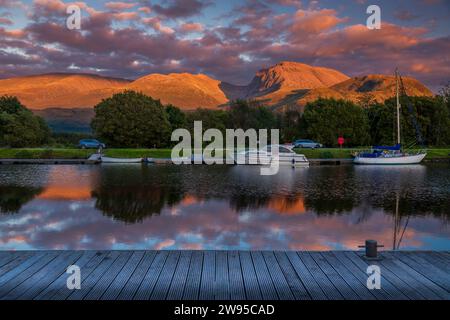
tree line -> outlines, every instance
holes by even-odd
[[[191,111],[184,111],[172,105],[163,105],[160,100],[156,100],[142,93],[131,91],[125,91],[103,100],[94,107],[95,115],[91,123],[94,135],[112,147],[134,147],[159,148],[172,146],[170,139],[172,131],[178,128],[186,128],[192,132],[194,121],[201,120],[203,129],[216,128],[225,133],[225,129],[280,129],[280,142],[291,142],[298,138],[311,139],[330,147],[337,147],[337,138],[341,136],[345,138],[345,146],[351,147],[384,144],[393,144],[395,140],[395,119],[396,101],[392,98],[380,104],[368,99],[355,103],[350,101],[320,98],[307,104],[302,112],[296,107],[286,107],[283,112],[274,111],[257,101],[238,100],[231,102],[228,107],[213,109],[198,109]],[[401,97],[401,124],[402,139],[405,144],[416,141],[418,131],[422,134],[424,144],[431,146],[450,146],[450,89],[447,85],[439,94],[433,97]],[[50,143],[50,130],[42,118],[36,116],[24,106],[20,102],[16,97],[0,97],[0,146],[21,147],[31,147]]]
[[[216,128],[225,133],[225,129],[280,129],[280,142],[290,142],[300,138],[312,139],[330,147],[337,147],[337,138],[341,136],[345,138],[345,145],[350,147],[383,144],[393,144],[395,140],[396,101],[388,98],[384,103],[369,102],[364,107],[350,101],[320,98],[307,104],[302,113],[296,107],[288,108],[282,112],[277,112],[265,107],[259,101],[235,100],[227,107],[215,109],[198,109],[191,111],[183,111],[172,105],[164,105],[159,101],[138,92],[126,91],[104,100],[95,107],[95,117],[91,124],[96,135],[112,146],[131,147],[168,147],[172,145],[170,140],[171,132],[178,128],[185,128],[193,132],[194,121],[202,121],[202,129]],[[444,93],[433,97],[402,97],[401,124],[402,139],[407,145],[416,140],[417,128],[412,124],[416,122],[427,146],[450,146],[450,104],[448,90]]]

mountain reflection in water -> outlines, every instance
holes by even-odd
[[[244,249],[300,249],[309,250],[354,249],[366,239],[373,238],[390,247],[436,249],[450,249],[450,169],[449,165],[387,166],[322,166],[306,168],[280,168],[280,172],[273,176],[259,176],[259,167],[235,166],[113,165],[95,166],[0,166],[0,249]]]

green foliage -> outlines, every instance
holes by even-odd
[[[19,100],[15,97],[7,96],[2,96],[0,99],[0,146],[17,147],[22,147],[27,146],[31,147],[43,145],[48,142],[50,135],[50,129],[42,118],[34,115],[31,111],[21,104]]]
[[[441,96],[435,97],[411,97],[401,98],[401,142],[405,145],[410,145],[419,142],[416,128],[413,122],[416,122],[420,130],[425,145],[432,146],[444,146],[450,144],[450,110],[446,104],[445,99]],[[393,144],[396,140],[396,100],[394,98],[386,100],[383,104],[372,105],[367,111],[370,124],[370,130],[371,142],[373,145],[382,144]]]
[[[230,108],[228,112],[228,128],[235,129],[241,129],[246,130],[251,128],[256,129],[268,129],[275,128],[277,124],[277,120],[273,112],[272,112],[267,108],[261,105],[257,101],[236,100],[230,104]]]
[[[216,128],[224,133],[227,128],[227,124],[228,116],[227,112],[224,110],[212,110],[199,108],[197,110],[186,113],[186,122],[185,127],[191,132],[193,132],[194,125],[194,121],[202,121],[202,127],[203,131],[212,128]]]
[[[324,145],[337,147],[337,140],[340,135],[346,139],[345,146],[357,146],[366,145],[369,141],[369,123],[367,115],[363,109],[349,101],[330,99],[323,99],[321,98],[306,105],[302,120],[306,137],[324,144]]]
[[[179,109],[179,108],[172,105],[167,105],[165,108],[169,122],[171,127],[171,131],[176,130],[174,129],[182,128],[185,126],[186,122],[186,116],[184,112]]]
[[[115,94],[110,98],[104,100],[94,107],[95,115],[91,125],[96,135],[110,146],[131,147],[157,147],[166,146],[170,138],[170,131],[171,127],[167,115],[163,106],[159,100],[155,100],[143,94],[132,91],[126,91],[122,93]]]
[[[292,142],[296,139],[300,137],[302,133],[301,130],[301,123],[302,115],[299,110],[293,109],[289,109],[284,112],[278,115],[278,126],[281,130],[281,134],[280,139],[285,142]]]

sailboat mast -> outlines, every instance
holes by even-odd
[[[399,144],[401,143],[400,132],[400,110],[399,91],[399,85],[398,74],[398,70],[397,68],[395,72],[396,82],[396,97],[397,115],[397,143]]]

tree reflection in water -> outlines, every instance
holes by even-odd
[[[22,207],[24,205],[30,201],[42,192],[43,188],[38,187],[16,186],[12,185],[2,186],[0,184],[0,213],[5,214],[11,214],[18,213]]]
[[[141,222],[147,217],[160,214],[161,210],[167,206],[169,207],[178,203],[183,199],[184,195],[176,175],[171,175],[170,182],[164,179],[167,167],[162,167],[158,168],[160,173],[155,175],[155,169],[145,165],[131,166],[107,165],[101,167],[98,184],[92,192],[92,196],[96,199],[95,205],[97,209],[101,210],[103,214],[128,223],[134,223]]]

